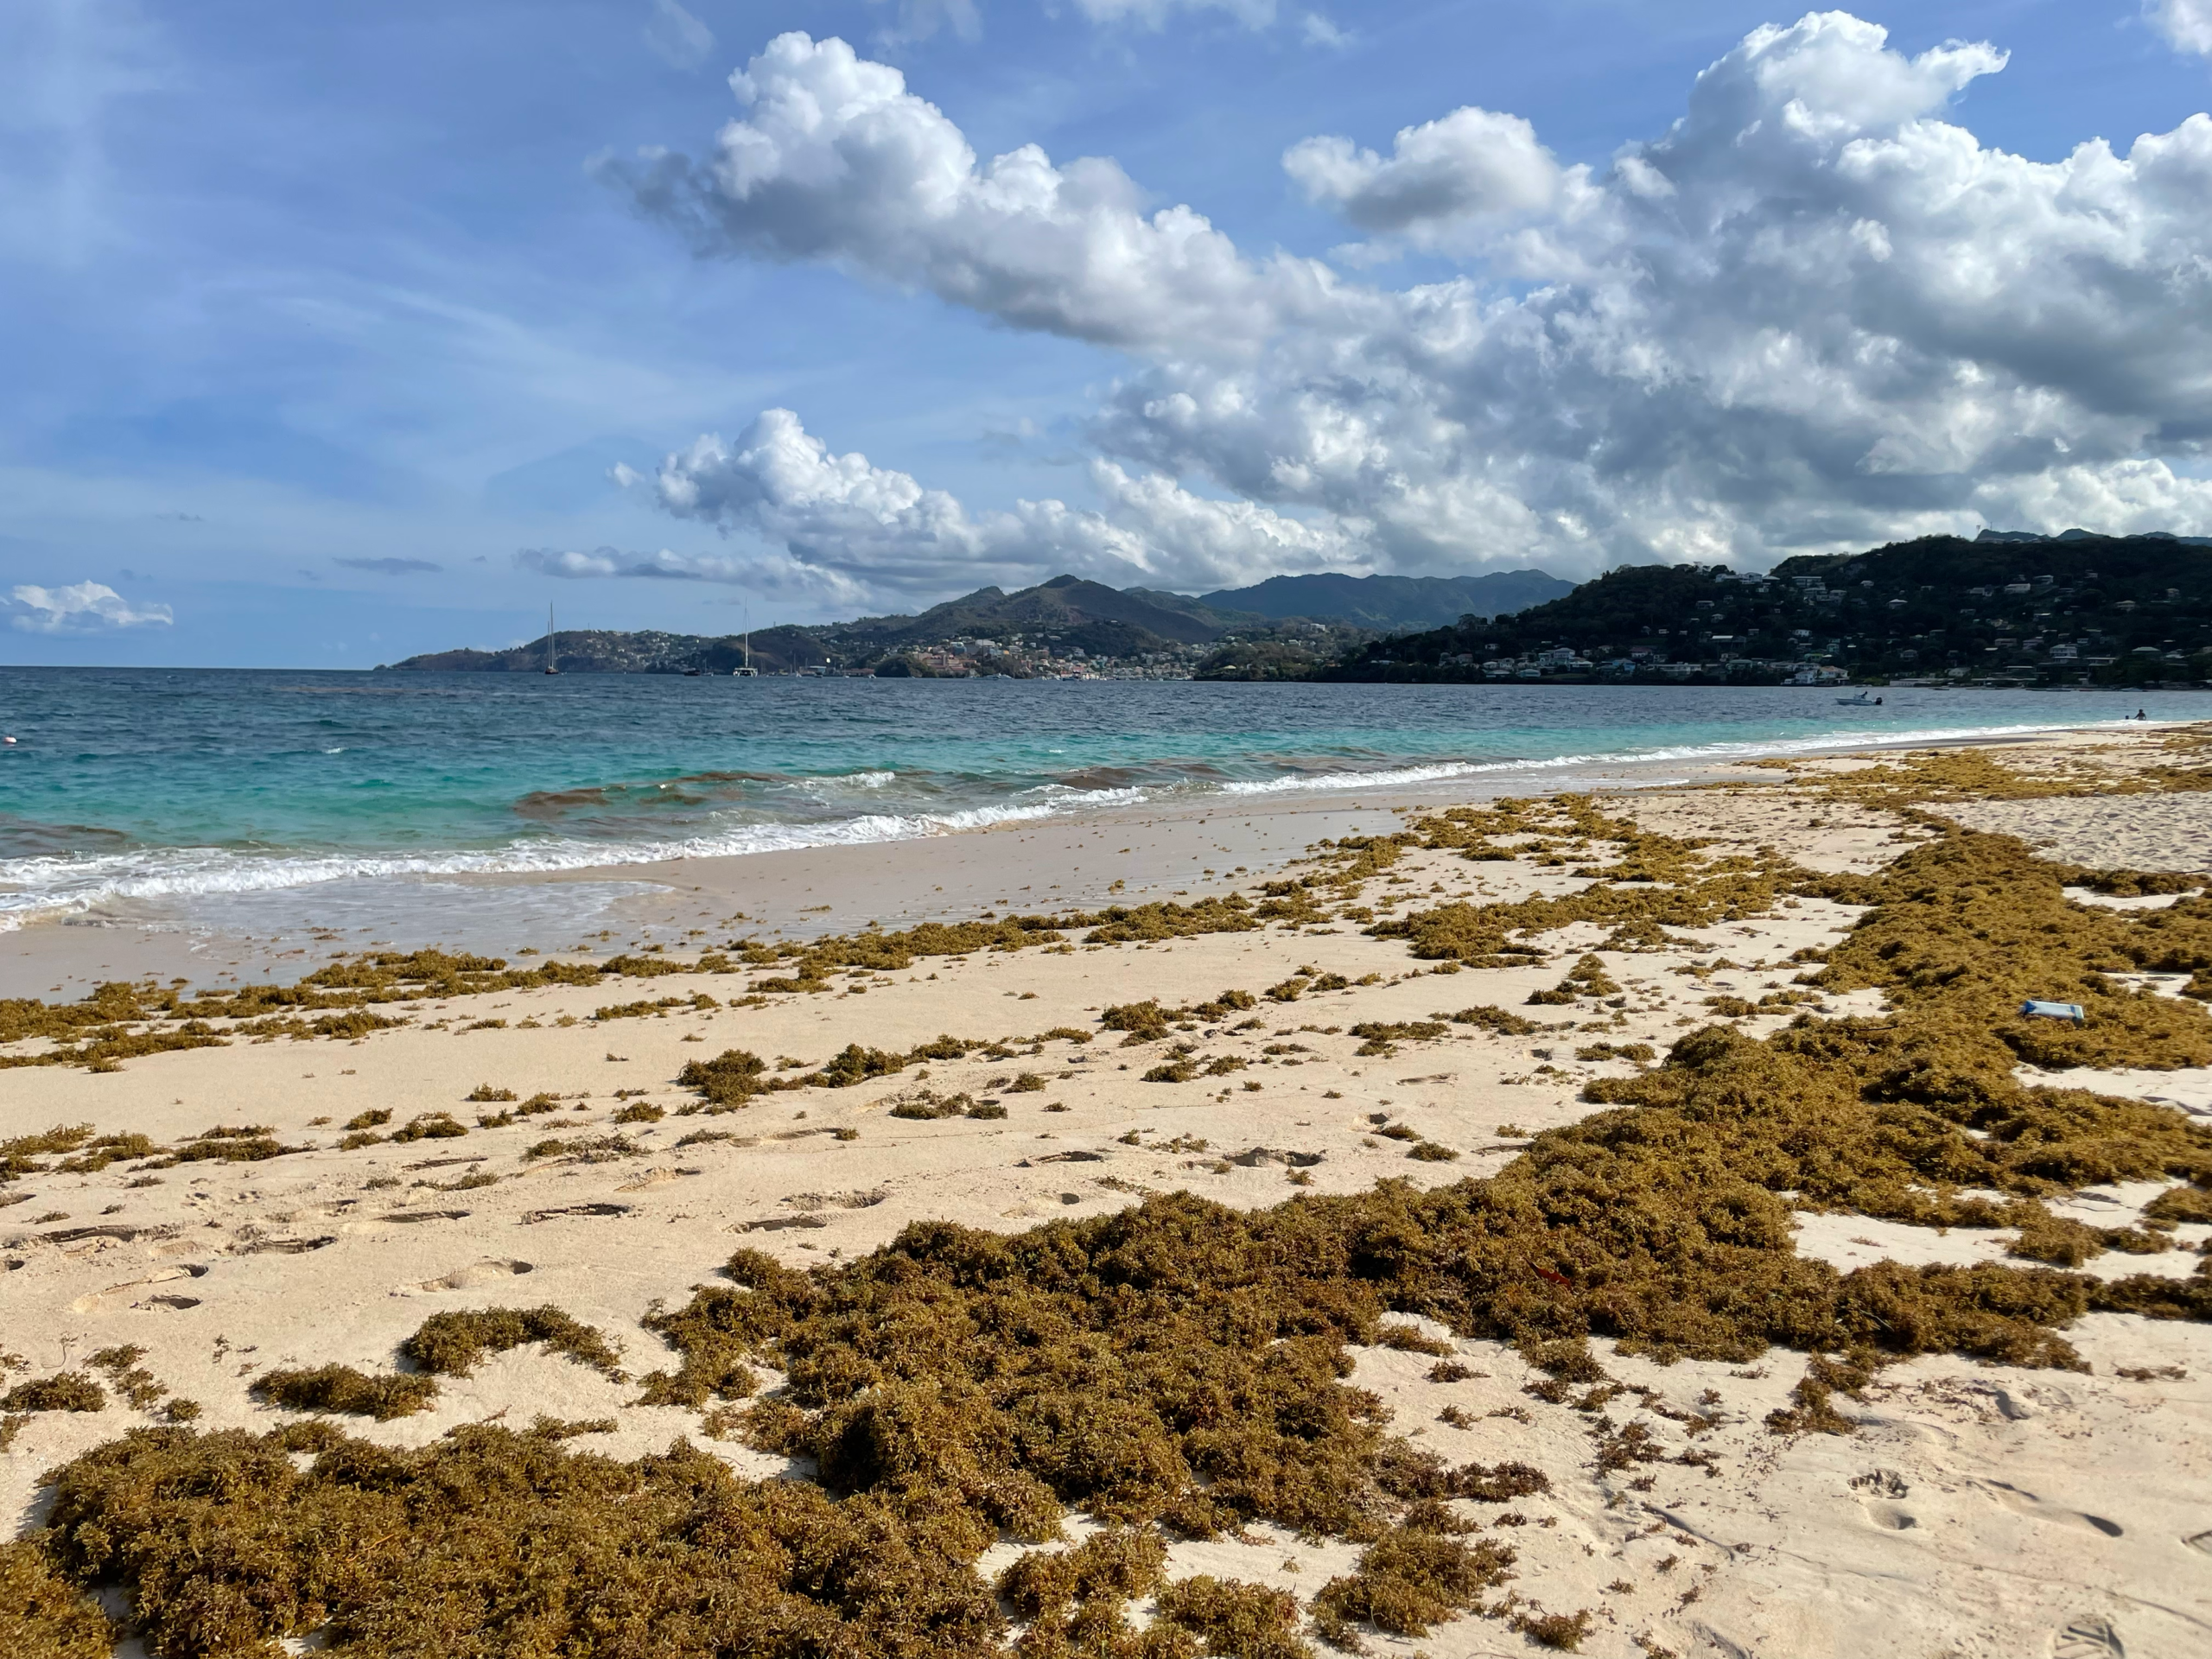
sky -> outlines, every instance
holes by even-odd
[[[256,0],[12,0],[0,28],[0,662],[358,667],[456,645],[504,646],[559,625],[705,632],[893,611],[1061,574],[1196,593],[1305,570],[1445,575],[1533,566],[1579,580],[1619,563],[1775,561],[1979,527],[2212,531],[2212,0],[1949,0],[1807,14],[1764,0],[499,0],[321,9]]]

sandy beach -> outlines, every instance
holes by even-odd
[[[501,971],[569,964],[575,982],[477,986],[391,976],[350,1035],[210,1020],[207,1045],[99,1059],[96,1046],[178,1024],[125,1016],[10,1042],[0,1078],[1,1511],[24,1547],[81,1560],[45,1529],[55,1513],[123,1515],[55,1473],[137,1429],[170,1446],[323,1423],[353,1442],[429,1457],[467,1426],[560,1420],[563,1452],[632,1464],[684,1441],[743,1483],[827,1481],[847,1504],[869,1483],[804,1439],[842,1325],[739,1338],[754,1392],[710,1386],[704,1339],[640,1320],[784,1285],[720,1271],[741,1249],[830,1287],[931,1224],[1088,1249],[1192,1196],[1232,1217],[1323,1216],[1332,1239],[1374,1233],[1362,1205],[1408,1205],[1419,1269],[1347,1267],[1255,1350],[1338,1342],[1349,1370],[1326,1386],[1372,1397],[1313,1443],[1396,1446],[1445,1471],[1526,1469],[1510,1498],[1472,1495],[1487,1478],[1361,1476],[1356,1521],[1268,1496],[1179,1427],[1194,1473],[1173,1499],[1079,1500],[1072,1475],[1044,1475],[1065,1516],[1040,1538],[1002,1516],[947,1558],[997,1592],[994,1628],[916,1650],[1066,1652],[1056,1609],[998,1576],[1033,1549],[1067,1550],[1117,1519],[1160,1538],[1165,1565],[1111,1597],[1113,1651],[1287,1656],[1336,1638],[1402,1655],[2190,1656],[2212,1647],[2212,1328],[2203,1323],[2212,1229],[2212,960],[2196,875],[2212,885],[2212,783],[2195,728],[1590,778],[1519,808],[1460,786],[1040,826],[624,871],[642,889],[606,938],[539,940]],[[239,944],[213,962],[124,930],[47,928],[4,940],[5,995],[65,1002],[102,978],[291,982],[354,944]],[[1636,1119],[1695,1128],[1798,1109],[1804,1123],[1665,1166],[1687,1217],[1620,1243],[1634,1188]],[[442,1370],[406,1347],[437,1313],[556,1307],[617,1351],[596,1363],[531,1336]],[[368,1654],[410,1650],[337,1590],[254,1614],[261,1635]],[[404,1415],[313,1409],[256,1382],[327,1366],[429,1383]],[[16,1652],[213,1652],[181,1617],[135,1635],[119,1593],[113,1630],[64,1637],[67,1610],[18,1621]],[[1189,1610],[1173,1586],[1206,1577],[1278,1592],[1259,1632]],[[1392,1540],[1461,1563],[1421,1617],[1387,1597]],[[2005,944],[2000,918],[1952,950],[1931,918],[1980,903],[2034,919],[2050,947]],[[1491,1267],[1482,1205],[1540,1179],[1528,1229]],[[1827,1077],[1878,1127],[1818,1154]],[[2005,1021],[2033,974],[2088,1023]],[[1701,1284],[1786,1262],[1765,1312]],[[1904,1335],[1905,1282],[1952,1311]],[[96,1408],[47,1408],[57,1377],[92,1384]],[[2004,1160],[2034,1135],[2102,1150]],[[1027,943],[1003,921],[1084,913]],[[493,1621],[480,1651],[543,1651]],[[675,1651],[581,1636],[565,1652]],[[1859,1331],[1808,1351],[1785,1332]],[[937,942],[905,930],[976,922]]]

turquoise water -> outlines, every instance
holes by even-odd
[[[0,668],[0,927],[124,900],[266,893],[397,878],[614,867],[664,858],[915,837],[987,823],[1213,797],[1368,789],[1452,778],[1540,779],[1598,761],[1713,758],[1966,733],[1998,734],[2117,720],[2145,708],[2154,719],[2212,718],[2208,694],[2050,694],[1890,690],[1880,709],[1839,707],[1834,691],[1796,689],[1327,686],[987,681],[795,680]]]

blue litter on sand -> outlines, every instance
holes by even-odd
[[[2024,1016],[2068,1020],[2078,1025],[2085,1022],[2086,1015],[2083,1007],[2076,1003],[2030,1000],[2023,1003],[2019,1013]]]

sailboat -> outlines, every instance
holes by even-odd
[[[758,672],[751,664],[750,647],[749,606],[744,610],[744,641],[743,645],[744,659],[742,664],[731,671],[733,677],[758,677]]]
[[[546,658],[543,673],[547,676],[556,676],[560,671],[556,665],[553,607],[549,603],[549,624],[546,645]]]

